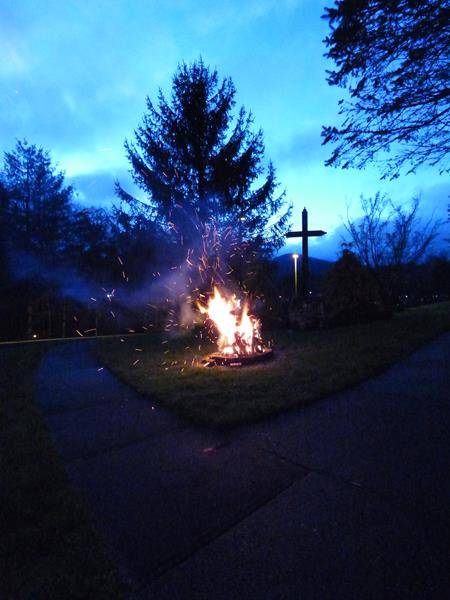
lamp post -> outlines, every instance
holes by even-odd
[[[299,255],[296,253],[292,254],[294,261],[294,282],[295,298],[299,297],[298,296],[298,261]]]

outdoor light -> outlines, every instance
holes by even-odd
[[[298,269],[297,267],[299,255],[295,252],[292,256],[294,260],[294,282],[295,298],[299,297],[298,296]]]
[[[308,241],[309,237],[314,237],[326,235],[326,232],[322,230],[308,230],[308,212],[305,207],[302,212],[302,229],[299,231],[293,231],[286,234],[287,238],[302,238],[302,278],[301,282],[302,286],[302,297],[306,297],[308,295],[309,287],[309,275],[308,252]],[[293,257],[295,261],[295,271],[296,277],[295,294],[296,298],[298,294],[297,287],[297,261],[298,255],[294,254]]]

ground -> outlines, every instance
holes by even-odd
[[[84,497],[132,585],[131,598],[295,598],[300,594],[305,598],[441,598],[446,593],[449,567],[446,547],[450,529],[447,507],[450,496],[448,382],[450,358],[450,334],[445,335],[428,347],[374,379],[294,413],[260,424],[221,433],[193,426],[153,405],[100,368],[86,346],[64,346],[48,355],[40,369],[38,402],[44,411],[72,481]]]
[[[26,598],[66,598],[69,590],[77,590],[77,597],[119,598],[121,586],[116,566],[105,552],[89,511],[71,487],[62,460],[55,451],[48,428],[32,396],[40,390],[35,385],[34,371],[50,346],[39,344],[1,348],[0,390],[2,398],[0,404],[0,504],[1,508],[0,531],[0,597],[9,599]]]
[[[100,360],[122,379],[143,394],[148,394],[159,404],[167,407],[195,423],[219,428],[230,427],[263,419],[283,411],[305,405],[356,383],[379,372],[443,331],[450,330],[450,303],[443,303],[403,311],[390,320],[310,332],[288,331],[273,332],[275,359],[271,362],[239,369],[209,369],[192,363],[201,360],[213,346],[202,345],[199,350],[198,342],[190,338],[178,339],[165,336],[149,335],[121,340],[117,338],[102,340],[98,348]]]
[[[447,591],[449,566],[447,544],[450,533],[448,465],[450,461],[448,394],[450,359],[450,334],[445,334],[407,359],[374,378],[300,410],[288,412],[264,422],[218,431],[192,424],[130,388],[102,366],[88,341],[53,346],[43,359],[38,372],[35,401],[43,413],[70,480],[103,537],[108,555],[113,558],[126,584],[127,598],[143,598],[298,598],[443,598]]]

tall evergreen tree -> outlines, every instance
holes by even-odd
[[[157,106],[147,97],[147,112],[135,133],[135,142],[126,141],[125,145],[135,183],[146,193],[149,211],[158,222],[186,245],[195,244],[202,226],[213,219],[221,231],[230,226],[239,236],[239,241],[251,243],[268,250],[281,245],[289,214],[284,205],[284,194],[277,194],[277,181],[273,165],[269,162],[267,168],[263,167],[264,147],[262,131],[252,132],[252,115],[241,108],[234,117],[235,86],[229,77],[220,81],[216,70],[210,70],[201,59],[190,65],[180,64],[173,78],[171,96],[168,100],[160,90]],[[133,199],[121,186],[117,185],[118,195],[129,202]]]
[[[34,145],[30,145],[25,141],[17,141],[15,149],[4,154],[4,164],[1,178],[4,194],[2,201],[2,227],[3,235],[2,244],[5,254],[5,264],[13,285],[8,291],[8,295],[14,295],[14,302],[20,313],[26,312],[26,336],[31,337],[34,332],[36,304],[42,304],[44,297],[47,303],[47,318],[46,335],[51,335],[52,327],[51,299],[54,291],[52,285],[41,278],[41,268],[49,269],[57,265],[57,261],[62,258],[67,246],[67,229],[70,225],[72,188],[64,185],[64,174],[56,170],[51,161],[49,153]],[[21,284],[14,285],[15,278],[23,280]]]
[[[51,262],[63,249],[67,236],[66,229],[70,221],[72,192],[72,187],[64,185],[64,173],[59,171],[53,166],[49,153],[36,145],[31,145],[25,141],[17,141],[14,151],[4,153],[4,164],[2,174],[2,182],[9,198],[6,217],[12,242],[16,248],[28,253],[32,253]]]

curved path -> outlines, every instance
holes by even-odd
[[[449,588],[450,492],[450,334],[445,334],[384,374],[306,408],[263,423],[220,434],[192,426],[151,404],[100,366],[87,344],[65,343],[48,353],[39,371],[36,398],[47,419],[71,479],[90,506],[105,537],[133,587],[129,597],[168,599],[288,599],[445,598]]]

